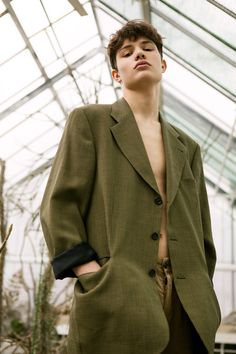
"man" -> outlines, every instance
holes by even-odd
[[[162,39],[153,26],[139,20],[130,21],[112,36],[108,46],[113,78],[122,85],[124,97],[111,105],[90,105],[74,110],[69,118],[52,168],[41,209],[42,226],[50,253],[56,278],[77,277],[71,314],[68,347],[68,354],[192,354],[213,353],[215,333],[220,321],[220,313],[212,282],[216,258],[211,232],[210,218],[199,145],[183,132],[167,123],[159,112],[159,99],[161,78],[166,69],[166,63],[162,56]]]

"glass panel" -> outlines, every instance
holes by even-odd
[[[31,38],[30,40],[36,53],[38,58],[43,66],[46,66],[57,58],[57,55],[48,36],[46,31],[43,31],[32,37]]]
[[[6,35],[1,35],[0,38],[0,64],[2,63],[25,47],[25,44],[23,40],[9,14],[6,14],[6,15],[0,18],[0,33],[3,34],[8,34]]]
[[[78,67],[77,66],[75,77],[77,84],[81,90],[84,99],[84,103],[94,102],[98,102],[99,92],[106,86],[111,86],[111,78],[106,64],[104,64],[104,54],[98,54]],[[106,98],[109,99],[109,97]]]
[[[34,158],[34,153],[29,150],[29,149],[22,147],[21,148],[18,154],[11,158],[11,159],[7,157],[8,164],[9,168],[9,170],[7,173],[7,179],[12,177],[17,175],[19,179],[20,178],[24,172],[24,170],[29,169],[29,167],[32,167],[32,162]],[[1,148],[4,141],[6,139],[0,139],[2,140],[0,144]],[[16,148],[16,143],[14,145]]]
[[[235,13],[236,13],[236,4],[235,0],[218,0],[217,2],[225,7],[231,11]]]
[[[47,142],[50,138],[51,141],[57,142],[57,144],[54,144],[54,150],[52,154],[48,149],[48,145],[46,150],[47,154],[47,159],[43,159],[40,155],[37,159],[37,154],[28,147],[26,148],[22,147],[17,154],[13,155],[12,157],[7,159],[7,164],[8,168],[6,172],[6,178],[8,182],[8,186],[14,184],[22,178],[30,174],[36,168],[40,166],[51,157],[53,157],[58,146],[58,143],[62,135],[62,131],[58,129],[52,128],[46,130],[45,134],[47,134]],[[41,143],[43,144],[44,139]]]
[[[54,97],[51,91],[52,90],[46,89],[43,92],[39,93],[29,101],[16,110],[16,113],[27,117],[28,115],[33,114],[33,113],[42,109],[53,100],[53,96]]]
[[[23,98],[27,96],[41,86],[45,81],[46,80],[42,77],[40,77],[25,87],[21,89],[16,93],[11,96],[5,101],[2,103],[0,103],[0,112],[5,112],[3,111],[11,107],[12,105],[17,102]],[[0,68],[0,79],[1,77],[1,66]],[[14,88],[14,82],[11,84],[13,85],[12,87]],[[11,92],[10,88],[9,91],[10,92]]]
[[[6,83],[3,90],[0,91],[0,102],[2,102],[17,92],[21,90],[35,80],[41,76],[41,74],[30,53],[28,50],[25,50],[19,54],[0,67],[0,83]]]
[[[236,91],[236,72],[233,66],[226,62],[222,60],[220,60],[218,56],[208,49],[204,47],[195,40],[191,38],[187,35],[166,21],[155,14],[152,14],[152,21],[154,25],[158,28],[160,32],[165,38],[165,46],[172,52],[189,63],[195,68],[209,78],[220,85],[223,89],[227,90],[234,95]]]
[[[49,78],[51,78],[58,74],[59,73],[66,68],[66,64],[64,59],[60,59],[52,63],[46,67],[45,66],[45,70]]]
[[[0,120],[0,139],[7,134],[10,134],[15,128],[16,127],[24,123],[26,119],[25,115],[23,114],[21,115],[16,113],[16,112],[12,112],[14,113],[8,115],[7,118]]]
[[[73,11],[73,7],[70,5],[69,1],[65,0],[57,0],[55,5],[55,1],[49,0],[43,0],[42,2],[44,7],[51,22],[55,22],[56,21],[70,12]]]
[[[45,124],[50,121],[51,122],[56,126],[54,127],[60,126],[60,122],[64,119],[65,119],[64,113],[62,111],[60,107],[56,101],[52,101],[51,103],[40,109],[41,116],[37,116],[37,115],[34,117],[37,124],[37,121],[41,121],[45,122]]]
[[[189,134],[202,146],[204,161],[207,166],[212,168],[214,172],[217,171],[217,183],[220,184],[221,180],[220,174],[222,173],[222,179],[230,180],[229,181],[233,190],[236,186],[235,166],[236,164],[236,144],[232,144],[231,148],[228,150],[228,136],[223,132],[209,123],[201,117],[191,112],[191,115],[186,113],[184,107],[178,106],[178,109],[175,108],[172,100],[172,103],[169,102],[164,108],[165,115],[168,120]],[[172,107],[170,107],[171,103]]]
[[[97,8],[97,15],[99,22],[100,27],[103,34],[104,38],[108,39],[109,38],[111,34],[115,33],[121,26],[121,22],[118,21],[105,12],[104,13],[104,9]]]
[[[71,76],[66,75],[60,80],[54,84],[54,87],[63,105],[68,112],[70,111],[77,106],[78,106],[82,105],[80,96],[74,80],[73,80]]]
[[[88,56],[88,60],[91,52],[92,51],[93,53],[95,49],[97,49],[97,53],[101,52],[101,41],[98,35],[96,35],[91,38],[89,38],[85,41],[80,43],[68,53],[65,56],[67,62],[71,64],[77,61],[84,56]]]
[[[230,133],[235,119],[235,103],[228,99],[223,95],[203,81],[195,75],[167,56],[165,58],[167,62],[167,69],[163,76],[163,88],[189,107],[203,115],[207,119],[228,133]]]
[[[61,48],[60,45],[60,44],[54,32],[52,27],[48,27],[45,32],[46,32],[49,40],[53,49],[56,53],[58,57],[61,57],[62,53],[63,53]]]
[[[0,0],[0,14],[4,12],[6,10],[5,6],[2,1],[3,0]]]
[[[102,89],[98,92],[98,102],[101,103],[107,104],[109,103],[113,103],[116,99],[115,93],[113,88],[111,87],[106,87]]]
[[[11,4],[24,30],[29,37],[37,32],[41,30],[49,25],[49,23],[46,16],[44,11],[39,1],[37,0],[11,0]]]
[[[140,2],[141,4],[141,1],[127,0],[120,1],[112,0],[107,0],[103,1],[100,1],[100,2],[105,4],[109,8],[110,8],[119,14],[123,16],[128,19],[134,19],[141,18],[143,17]]]
[[[62,128],[60,129],[56,128],[47,128],[46,132],[39,139],[35,139],[30,146],[30,147],[34,152],[35,150],[35,156],[39,154],[41,155],[41,164],[47,161],[52,157],[54,157],[54,155],[50,152],[53,147],[57,148],[58,147],[58,143],[62,135],[62,129],[64,127],[65,119],[63,119],[63,122],[60,122]],[[37,158],[34,157],[34,160],[37,161]],[[49,144],[49,141],[51,141],[51,144]]]
[[[67,52],[73,48],[78,46],[79,43],[85,41],[96,34],[97,30],[95,22],[91,20],[88,16],[81,17],[77,12],[73,12],[62,19],[58,22],[53,25],[53,26],[61,47],[64,52]]]
[[[198,3],[194,0],[187,0],[189,1],[181,0],[151,0],[151,5],[158,10],[160,3],[170,5],[174,7],[177,11],[189,17],[194,20],[202,26],[216,35],[221,37],[225,41],[230,43],[235,46],[235,20],[231,17],[214,6],[209,2],[205,0],[198,0]],[[169,7],[169,11],[172,12],[170,8]]]
[[[226,38],[222,36],[222,32],[219,29],[219,24],[222,25],[222,16],[218,16],[218,30],[215,34],[212,28],[207,28],[205,22],[201,23],[195,18],[191,16],[186,12],[182,12],[182,8],[170,5],[168,6],[169,3],[163,0],[162,2],[158,3],[158,8],[152,10],[162,17],[166,16],[165,20],[170,23],[174,26],[182,28],[183,32],[189,31],[189,37],[193,36],[195,38],[200,41],[200,44],[209,46],[209,47],[218,51],[221,56],[227,60],[227,57],[236,64],[234,45],[235,42],[227,42]],[[201,13],[201,6],[199,6],[194,13],[196,17],[196,12],[200,17]],[[225,16],[225,22],[227,19],[227,26],[228,24],[229,16]],[[215,18],[210,23],[217,21]],[[231,23],[232,30],[233,32],[233,23]],[[211,20],[210,16],[207,21]],[[183,11],[186,9],[183,7]]]
[[[1,158],[6,159],[7,161],[7,176],[6,176],[8,185],[12,182],[17,180],[30,173],[31,170],[45,162],[46,160],[42,155],[47,151],[46,155],[47,159],[50,157],[50,151],[51,147],[56,145],[60,139],[65,121],[65,116],[61,109],[56,101],[46,102],[52,97],[49,90],[41,95],[34,100],[21,107],[21,109],[8,116],[1,122],[1,126],[5,129],[6,134],[1,136],[0,142]],[[26,111],[31,111],[31,114],[27,114]],[[10,128],[9,122],[12,124]],[[8,127],[8,133],[6,130]]]

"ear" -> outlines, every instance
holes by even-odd
[[[119,73],[116,69],[112,69],[112,76],[114,80],[121,84],[122,81],[120,77]]]
[[[162,69],[162,73],[164,73],[165,72],[167,68],[167,64],[165,60],[163,59],[162,58],[161,65]]]

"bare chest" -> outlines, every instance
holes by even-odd
[[[165,195],[166,187],[165,183],[166,177],[166,168],[165,155],[163,139],[162,135],[161,126],[159,122],[154,122],[151,124],[146,125],[138,123],[138,125],[141,135],[146,151],[151,167],[159,189]]]

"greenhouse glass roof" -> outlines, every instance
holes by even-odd
[[[235,107],[236,97],[236,49],[235,45],[236,31],[235,21],[236,15],[235,1],[179,0],[80,1],[76,0],[1,0],[0,5],[0,143],[0,158],[6,161],[5,189],[8,197],[19,195],[17,206],[25,190],[31,193],[41,186],[47,175],[59,142],[68,112],[77,106],[95,102],[106,103],[112,102],[122,95],[121,90],[112,80],[105,48],[109,37],[113,33],[128,19],[143,18],[152,23],[164,38],[164,54],[168,67],[163,79],[163,104],[162,109],[167,119],[187,132],[201,144],[204,159],[206,179],[214,186],[216,193],[223,192],[233,203],[236,196],[236,129],[235,125],[236,113]]]

